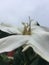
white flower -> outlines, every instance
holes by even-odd
[[[15,28],[15,31],[13,32],[18,33],[20,33],[21,35],[14,35],[10,36],[0,39],[0,53],[4,52],[8,52],[13,50],[23,45],[25,45],[23,50],[21,51],[25,51],[28,47],[32,47],[34,51],[44,59],[49,62],[49,28],[44,27],[42,26],[35,25],[31,26],[31,29],[32,35],[22,35],[22,33],[23,32],[21,32],[17,29],[20,29],[15,27],[6,27],[5,25],[5,28],[0,27],[1,29],[1,30],[5,31],[3,30],[7,31],[8,29],[12,32]],[[19,28],[21,29],[22,29],[24,28]],[[17,31],[17,30],[19,31],[17,32]],[[13,28],[13,29],[12,30],[12,28]],[[8,32],[9,32],[10,31],[8,31]]]

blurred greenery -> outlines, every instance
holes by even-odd
[[[9,60],[7,56],[5,54],[1,54],[0,57],[0,65],[8,65]]]
[[[47,62],[35,53],[32,48],[28,48],[25,52],[22,52],[22,47],[21,47],[15,50],[15,52],[14,57],[13,55],[14,59],[9,59],[6,54],[7,53],[0,54],[0,65],[49,65],[49,63]]]

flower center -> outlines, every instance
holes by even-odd
[[[31,21],[29,16],[29,24],[27,23],[23,23],[24,27],[24,29],[22,33],[24,34],[22,35],[31,35]]]

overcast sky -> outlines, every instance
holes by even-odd
[[[21,25],[19,24],[23,21],[27,21],[28,20],[28,16],[32,17],[30,18],[33,19],[39,22],[41,25],[49,27],[49,0],[0,0],[0,22],[4,22],[9,23],[15,25]]]

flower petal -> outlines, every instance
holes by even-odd
[[[7,52],[11,51],[18,48],[19,47],[25,44],[26,44],[27,40],[28,42],[29,36],[17,35],[13,35],[11,36],[10,36],[0,39],[0,53]]]
[[[13,33],[22,34],[18,28],[17,26],[12,26],[4,23],[1,25],[0,23],[0,30],[1,30],[10,34],[15,34]]]
[[[31,30],[35,33],[33,34],[32,35],[28,44],[30,43],[30,45],[38,55],[39,55],[44,59],[49,62],[49,30],[48,32],[47,28],[43,27],[35,27],[35,29]]]

